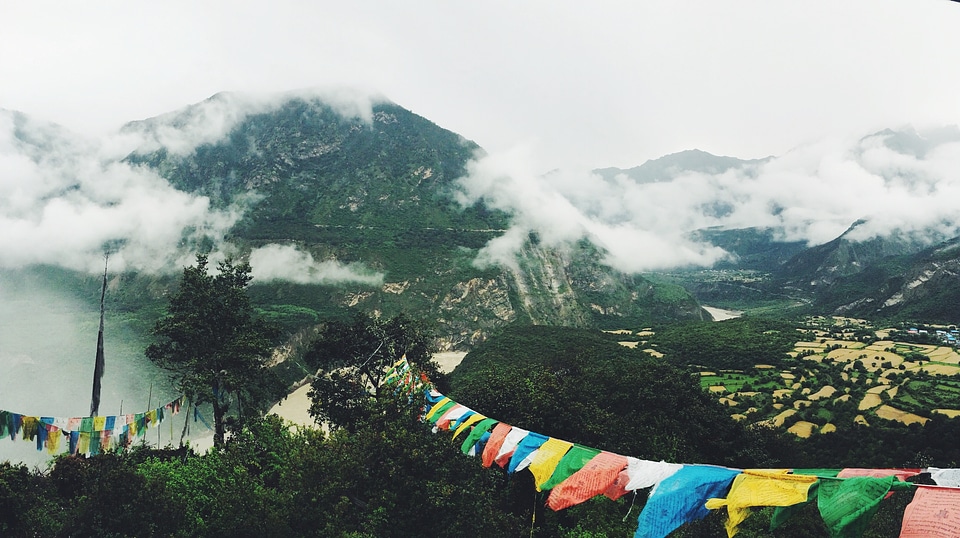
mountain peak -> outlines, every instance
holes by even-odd
[[[740,168],[764,162],[770,158],[746,160],[733,157],[719,156],[697,149],[690,149],[666,155],[656,159],[652,159],[639,166],[627,169],[622,169],[613,167],[594,170],[594,172],[609,181],[620,175],[624,175],[637,183],[649,183],[669,181],[685,173],[720,174],[732,169]]]

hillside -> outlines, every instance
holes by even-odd
[[[370,118],[347,114],[316,97],[292,96],[267,108],[244,105],[243,96],[221,93],[207,101],[167,115],[130,124],[124,129],[153,141],[126,157],[129,163],[154,169],[179,189],[208,196],[219,208],[240,203],[250,205],[243,218],[232,231],[232,240],[248,249],[271,243],[295,245],[317,259],[359,264],[384,275],[383,285],[313,285],[276,281],[256,284],[251,293],[264,312],[292,329],[312,320],[345,315],[351,307],[389,315],[402,311],[434,321],[445,348],[467,347],[483,339],[489,329],[512,323],[605,327],[647,323],[656,319],[701,318],[698,303],[678,285],[652,283],[643,277],[619,273],[601,264],[602,253],[585,241],[560,250],[545,248],[531,235],[514,267],[478,268],[472,263],[479,249],[506,230],[511,216],[476,205],[461,208],[454,200],[457,178],[465,173],[468,161],[480,150],[475,144],[389,101],[373,104]],[[178,142],[193,139],[209,108],[237,110],[233,123],[218,136],[207,136],[191,147]]]

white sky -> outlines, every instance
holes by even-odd
[[[0,0],[0,106],[58,122],[76,131],[102,133],[130,120],[157,115],[204,99],[221,90],[278,91],[319,86],[349,86],[375,91],[496,153],[520,146],[545,170],[555,167],[630,167],[665,154],[692,148],[744,158],[781,155],[797,145],[828,136],[866,133],[890,126],[960,123],[960,4],[944,0],[812,0],[803,2],[771,0],[457,2],[408,0],[404,2],[251,1],[67,2]]]
[[[104,243],[124,245],[110,260],[119,268],[166,272],[193,261],[180,245],[185,233],[223,237],[246,208],[213,209],[206,198],[176,191],[153,172],[116,162],[124,138],[108,135],[125,122],[160,115],[225,91],[247,92],[204,105],[206,124],[171,131],[166,146],[192,148],[197,136],[217,136],[261,98],[248,95],[312,88],[355,88],[362,94],[376,93],[480,144],[489,154],[471,163],[459,185],[462,202],[480,201],[513,214],[510,231],[486,245],[477,262],[509,264],[531,229],[548,245],[562,246],[585,236],[604,249],[609,265],[630,273],[681,266],[709,266],[727,254],[716,247],[691,241],[686,233],[707,227],[773,227],[783,239],[819,244],[837,237],[859,218],[871,221],[859,230],[862,239],[896,232],[916,234],[931,242],[960,234],[960,139],[931,143],[924,154],[903,153],[868,135],[886,128],[925,127],[960,125],[960,4],[944,0],[737,0],[613,2],[438,2],[174,1],[17,2],[0,0],[0,106],[91,135],[89,147],[33,124],[28,129],[58,141],[28,147],[16,141],[12,114],[0,112],[0,265],[17,266],[49,262],[99,273]],[[716,174],[687,174],[665,183],[641,184],[622,178],[607,182],[588,172],[591,168],[637,166],[649,159],[692,148],[745,159],[778,156],[762,166]],[[391,277],[357,267],[333,265],[280,245],[256,254],[258,277],[375,283]]]

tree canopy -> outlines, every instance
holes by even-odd
[[[415,365],[432,379],[440,378],[437,366],[432,360],[433,348],[432,338],[424,324],[401,314],[388,319],[375,318],[359,311],[349,321],[330,321],[322,326],[317,337],[305,355],[305,362],[318,370],[309,395],[313,402],[309,411],[312,416],[335,427],[350,427],[372,412],[375,406],[392,396],[393,389],[383,386],[383,379],[388,369],[405,355],[410,364]]]
[[[170,298],[166,316],[158,320],[153,330],[156,341],[146,349],[147,357],[173,372],[176,381],[183,392],[196,404],[210,403],[213,407],[215,424],[215,444],[222,447],[225,433],[225,416],[232,406],[231,400],[235,395],[238,414],[242,416],[242,403],[253,406],[268,399],[265,394],[274,393],[279,396],[281,387],[271,382],[273,378],[266,368],[277,332],[255,316],[246,288],[252,278],[249,264],[227,260],[218,263],[216,274],[209,273],[207,256],[198,254],[196,265],[184,269],[177,291]]]
[[[690,372],[621,345],[605,334],[589,330],[543,326],[508,328],[471,352],[451,376],[449,396],[464,405],[511,424],[547,435],[606,450],[648,459],[686,462],[705,461],[730,465],[774,465],[782,440],[761,430],[749,430],[731,418],[725,409],[700,388],[698,379]]]

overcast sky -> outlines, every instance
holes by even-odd
[[[125,122],[170,111],[223,90],[270,91],[337,85],[373,90],[496,153],[520,147],[544,169],[574,165],[631,167],[664,154],[692,148],[745,158],[779,155],[798,145],[827,136],[864,133],[886,127],[960,122],[960,31],[960,4],[944,0],[814,0],[810,1],[740,0],[545,2],[484,1],[327,2],[301,1],[28,2],[0,0],[0,107],[17,110],[85,132],[104,132]]]
[[[225,91],[243,92],[204,104],[203,122],[168,129],[157,142],[176,152],[221,138],[243,115],[280,102],[268,95],[309,88],[308,94],[339,95],[344,113],[370,119],[370,94],[379,94],[480,144],[489,154],[471,163],[458,195],[467,204],[478,200],[513,214],[512,228],[481,251],[478,263],[509,264],[530,230],[538,231],[546,244],[562,246],[585,236],[604,249],[609,265],[631,273],[688,265],[709,266],[728,254],[686,234],[705,227],[773,227],[783,239],[819,244],[837,237],[859,218],[871,219],[859,232],[863,239],[899,230],[935,241],[960,234],[955,201],[960,195],[960,133],[932,138],[927,128],[960,124],[960,4],[944,0],[899,0],[560,2],[312,2],[176,1],[18,2],[0,0],[0,106],[92,136],[81,142],[34,121],[25,128],[14,115],[0,111],[0,267],[48,263],[99,272],[104,243],[124,245],[112,259],[117,270],[174,271],[193,259],[182,238],[205,235],[221,239],[248,207],[212,208],[206,198],[177,191],[151,171],[115,161],[131,150],[129,137],[108,135],[125,122],[160,115]],[[687,173],[668,183],[640,184],[627,178],[605,180],[588,172],[594,167],[633,167],[647,160],[691,148],[747,159],[777,156],[761,165],[712,174]],[[391,276],[320,260],[289,245],[272,245],[251,254],[258,277],[376,285]],[[871,132],[914,126],[926,139],[920,152],[889,144]],[[24,146],[21,133],[32,133],[40,143]]]

